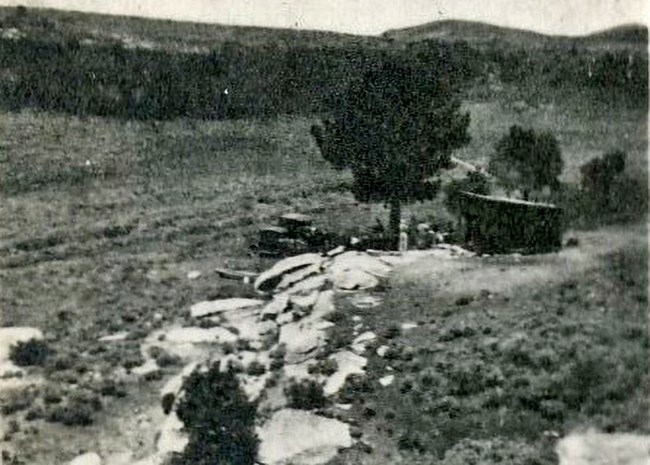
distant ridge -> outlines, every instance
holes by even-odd
[[[517,45],[526,47],[537,46],[542,46],[553,43],[565,42],[578,43],[586,45],[605,45],[608,41],[613,45],[622,43],[638,45],[647,45],[648,39],[648,30],[645,25],[635,24],[622,25],[602,31],[580,36],[550,35],[527,30],[493,25],[479,22],[459,20],[443,20],[407,28],[386,31],[381,36],[391,41],[410,42],[432,39],[451,41],[464,41],[474,44],[482,44],[501,43],[507,45]]]

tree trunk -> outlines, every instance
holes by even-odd
[[[399,244],[400,227],[401,217],[401,204],[400,200],[398,196],[393,196],[390,200],[389,204],[390,208],[389,219],[388,231],[389,237],[389,244],[390,248],[394,250],[398,250]]]

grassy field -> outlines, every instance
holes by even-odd
[[[606,432],[650,432],[648,379],[647,262],[646,227],[612,228],[580,235],[580,248],[546,256],[474,258],[443,262],[424,261],[397,272],[384,296],[383,306],[363,312],[351,306],[340,309],[347,314],[362,314],[366,329],[381,335],[375,346],[387,344],[388,350],[383,358],[373,354],[369,358],[368,381],[351,391],[352,409],[349,414],[370,450],[346,452],[337,463],[374,464],[386,463],[415,464],[557,464],[554,448],[556,438],[593,427]],[[377,380],[391,373],[396,381],[382,389]],[[401,323],[417,323],[418,327],[400,331]]]
[[[93,371],[109,377],[116,365],[135,366],[141,361],[138,342],[153,328],[176,321],[186,322],[190,304],[206,299],[246,295],[252,291],[217,279],[210,271],[217,266],[261,271],[269,263],[247,254],[257,226],[288,210],[314,214],[317,225],[340,233],[357,234],[378,217],[385,221],[388,214],[382,205],[357,204],[346,188],[350,175],[332,170],[322,158],[308,132],[312,119],[286,117],[264,120],[135,122],[96,117],[83,118],[26,110],[0,115],[0,183],[3,198],[0,207],[0,326],[27,325],[43,328],[49,345],[56,351],[46,367],[50,384],[67,396],[79,381],[82,388],[95,389],[82,375]],[[628,151],[628,171],[647,183],[647,114],[612,104],[593,105],[550,99],[521,111],[502,94],[491,101],[467,101],[464,107],[471,113],[471,143],[456,155],[470,162],[485,163],[495,142],[514,122],[553,131],[559,139],[566,163],[565,180],[575,183],[581,163],[614,147]],[[25,446],[24,460],[36,464],[51,463],[51,441],[28,447],[34,438],[22,432],[15,441]],[[104,428],[116,428],[111,419],[98,413],[99,423],[94,429],[75,432],[75,439],[57,454],[60,460],[69,455]],[[440,201],[409,206],[406,213],[423,220],[448,218]],[[123,330],[130,332],[126,343],[109,347],[97,341],[97,337]],[[66,428],[34,423],[38,432],[53,438],[65,436]],[[151,391],[140,387],[128,390],[137,400],[151,396]],[[400,418],[409,418],[415,406],[395,407]],[[204,278],[189,281],[186,277],[188,270],[202,270]],[[555,298],[555,287],[541,292],[540,302]],[[433,441],[431,453],[441,454],[447,445]],[[514,303],[504,323],[515,326]],[[413,289],[413,298],[425,298],[429,290]],[[395,402],[388,397],[377,402]],[[625,299],[622,291],[614,296]]]

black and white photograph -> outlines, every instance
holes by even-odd
[[[650,346],[648,292],[648,44],[649,0],[0,0],[0,465],[650,465]]]

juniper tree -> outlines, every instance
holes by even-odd
[[[460,103],[443,74],[437,76],[435,67],[392,60],[387,60],[382,66],[366,72],[362,79],[352,83],[322,125],[312,126],[312,133],[322,154],[336,169],[351,169],[354,180],[352,191],[357,200],[365,202],[382,201],[390,207],[389,231],[393,247],[397,245],[402,203],[432,199],[437,194],[438,184],[433,178],[442,169],[450,167],[452,151],[469,142],[468,128],[470,115],[460,110]]]

